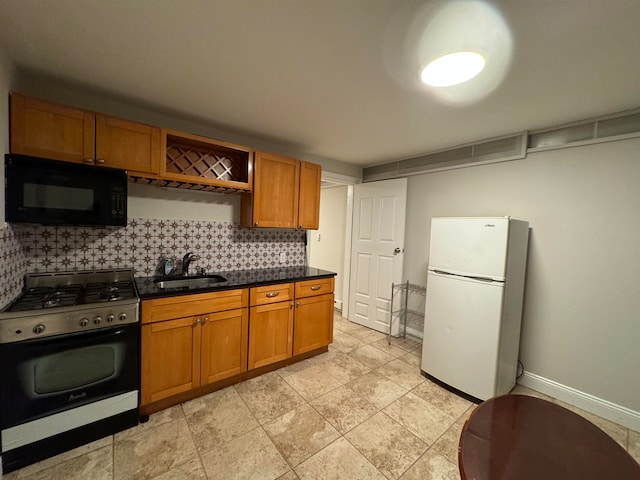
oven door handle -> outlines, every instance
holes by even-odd
[[[2,344],[3,349],[14,350],[12,351],[22,352],[33,349],[52,348],[61,349],[74,347],[97,340],[101,343],[107,343],[116,340],[124,335],[129,334],[138,330],[138,323],[132,323],[126,325],[103,328],[79,332],[67,333],[30,339],[21,341]]]

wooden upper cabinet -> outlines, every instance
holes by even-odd
[[[253,150],[244,146],[219,141],[196,135],[163,128],[161,130],[160,177],[170,182],[174,182],[180,186],[194,182],[205,187],[200,190],[209,191],[251,192],[253,156]]]
[[[319,229],[320,190],[322,171],[320,165],[307,162],[301,162],[300,174],[300,178],[298,215],[299,219],[298,224],[298,228],[307,229]]]
[[[278,155],[262,152],[256,152],[253,179],[253,194],[242,196],[241,225],[245,227],[286,228],[296,228],[317,229],[319,220],[319,203],[321,166]]]
[[[159,174],[160,154],[160,128],[150,126],[40,100],[13,93],[10,100],[11,119],[10,132],[11,152],[64,161],[125,169],[130,171],[155,175]]]
[[[253,213],[251,221],[242,222],[245,226],[297,228],[299,179],[300,164],[298,160],[258,151],[255,156],[254,171],[253,202]]]
[[[95,114],[78,109],[55,104],[13,93],[10,99],[10,147],[11,153],[21,154],[79,163],[85,163],[85,159],[93,159],[95,144]]]
[[[95,165],[124,169],[135,172],[158,174],[160,162],[160,129],[155,127],[99,114],[96,118],[96,128]]]

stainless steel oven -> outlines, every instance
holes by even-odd
[[[131,270],[60,274],[27,275],[25,292],[0,314],[0,417],[3,470],[7,472],[135,425],[138,421],[139,389],[139,344],[138,300]]]

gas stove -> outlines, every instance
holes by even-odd
[[[36,274],[26,274],[25,279],[25,291],[0,313],[0,343],[9,343],[36,338],[98,329],[118,325],[138,322],[138,309],[139,299],[135,288],[133,270],[125,269],[122,270],[104,270],[84,272],[71,272]]]

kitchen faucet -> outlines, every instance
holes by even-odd
[[[199,257],[193,252],[190,252],[185,255],[184,256],[182,262],[182,275],[184,276],[188,276],[189,274],[189,266],[192,261],[198,260]]]

